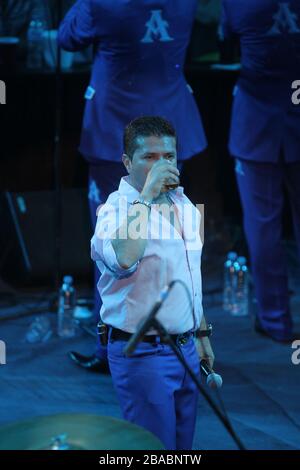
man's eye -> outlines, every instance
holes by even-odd
[[[150,155],[148,155],[144,158],[148,160],[152,160],[153,157]]]
[[[172,155],[168,155],[167,158],[169,160],[171,160],[175,157]]]

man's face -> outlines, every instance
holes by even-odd
[[[155,136],[143,137],[141,136],[136,139],[137,147],[131,159],[126,155],[123,155],[123,162],[130,176],[129,182],[139,191],[143,189],[147,176],[153,165],[156,162],[164,159],[168,161],[177,168],[176,138],[169,136],[165,136],[159,137]]]

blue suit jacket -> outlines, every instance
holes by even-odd
[[[206,141],[199,113],[195,101],[183,75],[184,60],[197,5],[197,0],[79,0],[70,10],[60,25],[58,37],[60,46],[70,51],[77,51],[93,43],[97,46],[90,83],[86,96],[86,103],[80,147],[81,153],[90,160],[101,159],[119,161],[123,150],[122,137],[125,126],[133,119],[142,115],[161,115],[172,122],[177,132],[179,145],[178,152],[178,159],[186,159],[206,148]]]
[[[284,152],[284,157],[287,162],[300,161],[300,107],[292,103],[292,82],[300,79],[300,0],[223,0],[223,13],[222,24],[225,37],[234,35],[240,40],[242,69],[241,75],[236,88],[233,106],[230,142],[229,146],[232,155],[241,158],[255,161],[274,162],[278,160],[282,148]]]

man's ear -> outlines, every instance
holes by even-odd
[[[132,162],[130,158],[127,154],[124,153],[122,156],[122,160],[125,167],[128,173],[129,174],[130,174],[132,165]]]

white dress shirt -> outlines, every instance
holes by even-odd
[[[131,203],[140,196],[138,191],[128,183],[128,176],[121,179],[118,191],[112,193],[104,204],[99,208],[95,233],[91,241],[91,256],[96,263],[101,273],[98,288],[102,301],[100,313],[103,322],[114,327],[130,333],[134,333],[138,325],[149,313],[164,287],[174,280],[181,280],[172,289],[159,312],[157,318],[164,326],[170,334],[179,334],[199,327],[202,315],[201,257],[202,245],[200,234],[200,213],[197,209],[184,194],[182,186],[168,193],[169,197],[173,203],[182,229],[177,231],[163,215],[157,210],[157,206],[152,207],[148,224],[147,243],[143,257],[133,266],[129,269],[123,269],[118,262],[111,241],[113,235],[122,224]],[[186,285],[190,298],[183,287],[182,282]],[[152,329],[148,334],[154,334]],[[146,211],[150,210],[143,206]]]

